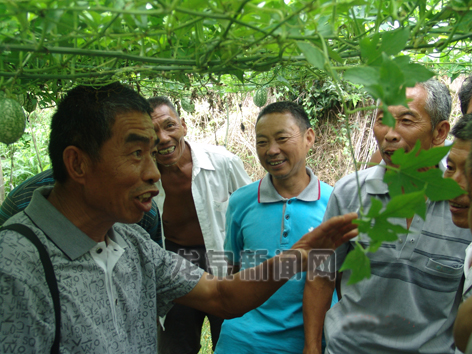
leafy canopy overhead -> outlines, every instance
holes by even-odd
[[[147,1],[105,0],[83,1],[61,0],[0,0],[0,92],[5,91],[7,96],[22,94],[28,101],[39,97],[39,104],[43,106],[58,100],[62,93],[77,84],[99,85],[119,80],[132,84],[139,90],[174,92],[178,94],[193,89],[243,90],[275,85],[290,86],[313,79],[330,77],[341,98],[340,79],[363,86],[372,97],[383,101],[385,125],[394,126],[395,121],[387,109],[389,105],[406,105],[405,90],[435,75],[439,63],[452,78],[469,70],[471,47],[469,43],[472,35],[472,3],[465,0],[316,0],[273,0],[261,1],[239,0],[153,0]],[[431,200],[447,199],[463,193],[455,182],[442,180],[440,171],[434,168],[423,171],[418,169],[436,165],[449,148],[436,148],[429,152],[418,152],[419,146],[408,154],[398,150],[392,158],[399,168],[391,169],[385,176],[392,199],[386,206],[374,198],[367,213],[360,209],[359,228],[361,232],[354,251],[349,253],[342,269],[351,269],[350,283],[370,276],[370,262],[366,254],[377,251],[382,242],[392,242],[407,231],[390,219],[425,215],[425,195]],[[358,110],[370,109],[374,107],[354,107],[350,110],[343,101],[348,138],[349,130],[348,116]],[[191,101],[184,100],[189,112],[193,110]]]
[[[260,84],[262,80],[298,80],[320,75],[323,70],[331,76],[350,67],[357,67],[347,72],[347,78],[353,82],[363,84],[371,94],[388,104],[405,102],[398,94],[404,93],[404,84],[414,85],[415,80],[422,81],[432,75],[406,57],[390,58],[404,50],[429,61],[427,54],[441,53],[442,57],[459,62],[449,72],[460,73],[460,61],[468,63],[468,58],[457,58],[470,52],[468,41],[472,33],[472,12],[465,1],[445,1],[324,0],[314,1],[270,0],[266,1],[232,0],[129,1],[119,0],[74,1],[69,0],[0,0],[0,87],[18,93],[38,87],[44,91],[58,93],[78,83],[99,84],[117,80],[126,80],[144,86],[154,87],[160,83],[178,83],[174,88],[222,84],[222,77],[229,74],[243,82]]]

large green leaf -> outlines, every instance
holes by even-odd
[[[351,284],[356,283],[366,278],[370,278],[371,274],[370,263],[369,259],[359,245],[356,245],[354,249],[350,252],[348,254],[342,266],[339,271],[350,270],[352,271],[351,275],[347,284]]]
[[[453,179],[443,179],[441,170],[435,167],[439,162],[447,153],[451,147],[438,147],[426,150],[420,150],[420,144],[418,140],[413,150],[406,154],[403,149],[397,150],[392,157],[392,163],[400,166],[398,169],[385,171],[384,181],[388,184],[389,192],[392,197],[403,194],[425,190],[426,195],[431,201],[448,200],[454,198],[465,193]]]
[[[301,50],[305,57],[308,62],[315,67],[321,70],[324,70],[325,60],[324,54],[321,50],[307,42],[302,42],[298,41],[297,44],[300,50]]]

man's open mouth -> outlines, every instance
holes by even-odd
[[[144,193],[136,197],[141,203],[145,203],[147,202],[153,197],[159,194],[159,192],[157,189],[156,191],[152,191]]]
[[[452,207],[462,209],[468,209],[469,207],[469,205],[467,204],[459,204],[455,202],[451,201],[449,201],[449,205]]]
[[[279,165],[285,161],[286,160],[280,160],[282,161],[277,161],[269,162],[269,165],[274,166]]]
[[[175,152],[175,146],[171,146],[171,147],[164,149],[159,150],[158,153],[162,155],[168,154],[173,152],[174,150]]]

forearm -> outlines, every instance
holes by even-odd
[[[469,338],[472,332],[472,297],[469,297],[459,308],[457,316],[455,321],[454,328],[454,338],[456,346],[463,352],[465,351]]]
[[[205,273],[193,290],[186,295],[173,301],[225,318],[237,317],[261,305],[296,273],[307,269],[307,264],[309,260],[308,253],[314,249],[334,249],[344,242],[356,236],[357,232],[356,226],[351,221],[357,217],[356,212],[333,218],[323,223],[300,239],[291,249],[262,263],[256,267],[247,269],[227,278],[218,279]]]
[[[222,318],[232,318],[241,316],[245,313],[261,305],[275,292],[283,285],[304,266],[300,258],[307,258],[302,256],[303,251],[297,251],[290,253],[287,251],[262,263],[255,267],[246,269],[235,274],[224,278],[217,278],[206,273],[202,277],[194,289],[188,294],[180,298],[175,300],[175,302],[198,309]],[[284,271],[282,275],[280,271],[282,267]]]
[[[325,316],[330,307],[334,290],[335,282],[326,277],[311,277],[311,274],[307,274],[307,279],[305,285],[303,297],[303,313],[305,337],[305,341],[304,354],[313,353],[321,353],[321,347],[323,328]]]
[[[293,276],[303,268],[305,259],[300,251],[285,251],[285,252],[262,263],[255,267],[243,270],[229,277],[218,282],[218,290],[226,313],[231,317],[237,317],[242,315],[246,312],[255,308],[261,305],[275,292]]]

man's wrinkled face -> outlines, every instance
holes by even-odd
[[[179,118],[167,105],[163,104],[163,105],[156,107],[151,114],[152,122],[159,141],[157,159],[158,164],[166,166],[171,166],[178,163],[183,154],[186,147],[185,144],[185,137],[187,133],[187,128],[184,120]]]
[[[406,97],[410,100],[408,104],[408,108],[403,106],[389,106],[388,109],[395,119],[396,123],[394,129],[382,123],[383,115],[383,111],[379,108],[374,127],[374,134],[378,143],[379,149],[383,159],[387,165],[393,166],[391,157],[396,150],[402,148],[407,152],[411,151],[414,147],[417,140],[419,139],[421,144],[421,149],[430,149],[433,145],[434,132],[432,130],[431,119],[425,108],[427,93],[423,87],[419,86],[406,89]]]
[[[306,155],[314,142],[314,133],[312,129],[300,129],[296,119],[288,112],[282,113],[271,113],[261,117],[256,126],[256,147],[258,156],[261,164],[268,173],[275,179],[285,179],[296,178],[306,175],[305,164]]]
[[[455,180],[463,190],[467,191],[467,178],[466,161],[471,148],[471,142],[459,139],[456,138],[453,146],[449,153],[447,160],[447,169],[444,174],[444,178],[451,178]],[[469,228],[468,216],[470,205],[470,199],[468,194],[464,194],[449,201],[449,205],[453,223],[460,228]]]
[[[160,176],[156,163],[157,147],[156,149],[157,140],[150,117],[147,113],[137,112],[131,112],[117,115],[112,130],[112,137],[104,143],[100,151],[100,160],[90,164],[90,171],[87,175],[84,187],[88,205],[97,212],[97,216],[108,222],[136,223],[143,217],[144,213],[150,211],[152,206],[152,198],[158,194],[158,189],[154,184],[159,180]]]

